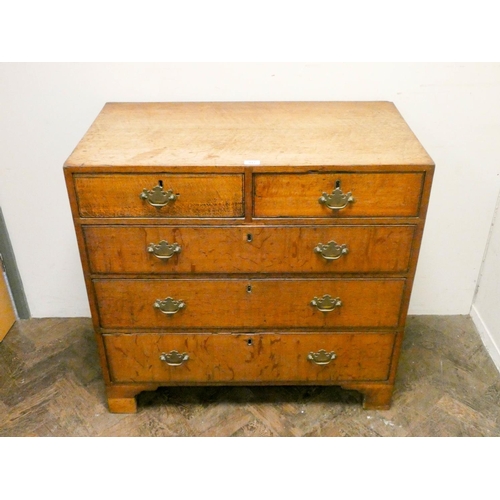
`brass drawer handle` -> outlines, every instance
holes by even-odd
[[[339,210],[344,208],[350,203],[355,202],[351,192],[344,194],[339,185],[333,190],[332,194],[328,194],[324,191],[318,201],[320,204],[324,204],[328,208],[332,210]]]
[[[314,248],[314,252],[319,254],[326,260],[335,260],[339,259],[342,255],[346,255],[349,251],[346,244],[339,245],[336,242],[332,240],[325,244],[320,243]]]
[[[186,305],[183,300],[175,300],[169,296],[165,300],[157,299],[154,304],[154,308],[159,309],[163,314],[170,315],[176,314],[178,312],[182,309],[186,307]]]
[[[328,352],[321,348],[318,352],[310,352],[307,357],[308,360],[318,365],[326,365],[335,359],[336,359],[336,355],[334,351]]]
[[[147,201],[150,205],[156,208],[160,208],[169,204],[177,199],[178,195],[174,194],[171,189],[165,192],[160,184],[149,190],[145,188],[140,194],[140,198]]]
[[[163,260],[167,260],[173,257],[176,253],[180,253],[182,247],[176,243],[169,244],[167,241],[163,240],[156,244],[152,243],[147,246],[147,251],[152,254],[159,259]]]
[[[167,353],[162,353],[159,357],[161,361],[163,361],[170,366],[180,366],[185,362],[189,360],[189,355],[186,353],[180,353],[175,350],[173,350]]]
[[[336,308],[342,305],[340,298],[332,298],[330,295],[326,294],[320,298],[316,297],[311,301],[311,305],[316,307],[319,311],[327,313],[332,311]]]

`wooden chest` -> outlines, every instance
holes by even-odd
[[[135,412],[137,393],[167,385],[260,384],[332,384],[362,392],[365,408],[389,408],[428,203],[434,164],[391,102],[256,102],[246,103],[107,103],[65,164],[64,169],[108,397],[110,412]]]

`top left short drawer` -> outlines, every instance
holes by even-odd
[[[219,217],[223,218],[240,217],[244,216],[243,189],[243,174],[174,174],[159,173],[155,174],[75,174],[74,181],[80,218],[178,218]]]

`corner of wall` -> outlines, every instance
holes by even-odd
[[[495,365],[498,371],[500,372],[500,346],[496,342],[492,334],[487,325],[479,313],[477,309],[473,303],[471,309],[470,316],[480,336],[487,351]]]

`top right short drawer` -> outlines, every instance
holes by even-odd
[[[344,173],[327,172],[329,173],[289,173],[276,174],[266,173],[254,174],[254,218],[279,217],[314,217],[318,218],[355,217],[415,217],[419,215],[421,196],[425,172]]]

